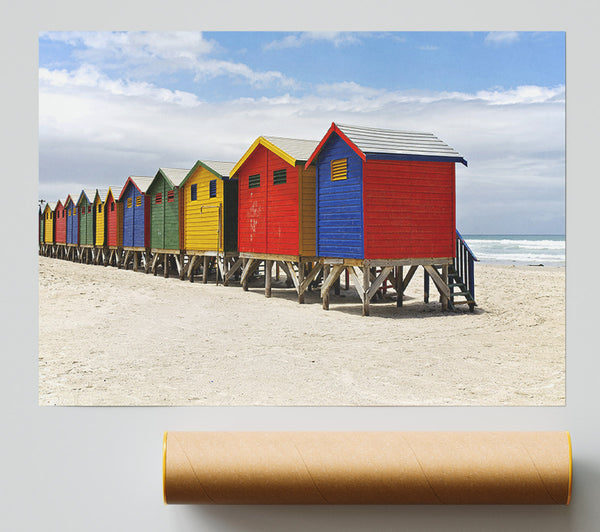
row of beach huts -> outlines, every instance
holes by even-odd
[[[464,158],[434,135],[333,123],[321,141],[260,136],[236,163],[198,160],[191,169],[160,168],[155,176],[130,176],[119,186],[77,191],[54,203],[49,201],[39,213],[39,248],[42,255],[68,260],[144,270],[156,274],[160,268],[166,277],[176,271],[180,278],[192,280],[200,272],[205,283],[209,272],[214,272],[217,283],[239,282],[246,291],[251,277],[262,271],[267,298],[271,296],[272,269],[285,274],[288,286],[295,288],[300,304],[311,287],[320,286],[323,308],[329,308],[329,289],[339,290],[342,274],[348,287],[350,278],[362,301],[364,315],[368,315],[370,302],[389,289],[395,290],[397,307],[402,305],[403,293],[419,267],[424,269],[424,299],[428,303],[430,279],[436,287],[444,310],[465,302],[472,311],[475,305],[473,263],[476,259],[455,227],[455,163],[467,164]]]

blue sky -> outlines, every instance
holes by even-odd
[[[564,233],[565,158],[565,34],[561,32],[340,32],[318,33],[305,32],[107,33],[52,32],[39,34],[40,77],[40,197],[52,201],[90,186],[121,185],[129,175],[154,175],[160,166],[190,168],[198,158],[236,162],[258,135],[276,135],[320,140],[332,121],[368,126],[433,132],[469,160],[469,168],[457,166],[457,226],[463,233]]]

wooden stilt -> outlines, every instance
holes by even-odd
[[[442,277],[432,265],[424,265],[425,270],[429,275],[433,281],[441,296],[445,297],[445,303],[442,299],[442,306],[443,310],[447,310],[449,297],[450,297],[450,290],[448,286],[447,281],[448,275],[447,266],[442,268]],[[445,276],[446,280],[443,279],[444,273],[445,269]]]
[[[226,286],[230,280],[243,265],[245,259],[237,258],[233,263],[233,264],[225,274],[223,284]]]
[[[184,270],[183,266],[184,262],[184,256],[182,252],[181,253],[180,251],[179,256],[175,255],[174,258],[177,268],[180,280],[184,280]]]
[[[323,269],[323,265],[317,261],[314,266],[309,273],[299,285],[299,296],[303,296],[306,291],[310,288],[311,284],[320,273]],[[303,300],[298,302],[304,302],[304,298]]]
[[[136,272],[138,271],[139,257],[139,253],[136,251],[134,251],[133,254],[133,271]]]
[[[194,269],[195,263],[198,257],[197,255],[192,255],[192,256],[189,263],[187,272],[188,278],[190,282],[194,282]]]
[[[217,256],[216,259],[217,276],[216,280],[216,284],[219,285],[219,274],[223,282],[228,270],[228,259],[223,256]]]
[[[243,269],[241,279],[240,281],[242,285],[243,290],[246,291],[248,290],[248,282],[249,278],[259,266],[261,261],[257,259],[247,259],[246,263]]]
[[[397,266],[396,269],[395,283],[395,287],[397,294],[397,298],[396,305],[398,308],[403,306],[403,298],[404,294],[403,283],[403,266]]]
[[[203,266],[202,279],[202,283],[205,284],[207,283],[207,279],[208,261],[208,256],[204,255],[206,256],[203,256]]]
[[[441,298],[442,311],[447,311],[448,309],[449,298],[449,294],[448,295],[442,291],[440,291],[440,300]],[[447,288],[448,282],[448,265],[444,264],[442,267],[442,280]],[[447,291],[449,292],[449,287]]]
[[[362,314],[364,316],[369,316],[370,312],[369,304],[370,302],[368,295],[369,288],[371,277],[370,273],[370,268],[366,267],[363,267],[363,280],[362,287],[364,295],[363,301]]]
[[[429,290],[430,286],[429,279],[429,275],[424,266],[424,303],[428,304],[429,302]]]
[[[305,303],[304,291],[302,288],[304,283],[305,275],[305,266],[302,262],[299,264],[298,275],[298,303],[301,304]]]
[[[271,281],[273,261],[269,260],[265,260],[265,297],[270,298],[271,296]]]
[[[169,278],[169,267],[170,255],[166,253],[163,255],[163,259],[164,265],[163,264],[164,273],[163,271],[164,278]]]
[[[330,265],[324,265],[323,270],[323,277],[324,283],[321,291],[322,299],[322,308],[325,310],[329,310],[329,287],[325,285],[325,280],[329,277],[330,269]]]
[[[281,264],[281,268],[286,275],[286,279],[285,283],[287,288],[294,286],[297,292],[298,290],[298,279],[295,271],[293,262],[289,261],[280,261],[282,262],[277,261],[276,266],[278,269]]]

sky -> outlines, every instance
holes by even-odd
[[[468,160],[468,167],[456,164],[457,227],[463,234],[565,234],[565,34],[561,32],[46,32],[39,35],[39,198],[53,202],[86,188],[122,186],[129,175],[155,175],[160,167],[191,168],[198,159],[237,162],[258,136],[267,135],[320,140],[333,121],[345,124],[434,133]]]

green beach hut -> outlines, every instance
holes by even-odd
[[[189,173],[189,169],[169,168],[159,168],[157,173],[147,191],[147,195],[150,199],[150,246],[153,256],[151,271],[156,275],[157,266],[162,262],[164,275],[168,278],[170,266],[175,265],[181,275],[182,262],[181,249],[182,240],[181,235],[183,228],[182,210],[180,206],[180,200],[179,187]]]

